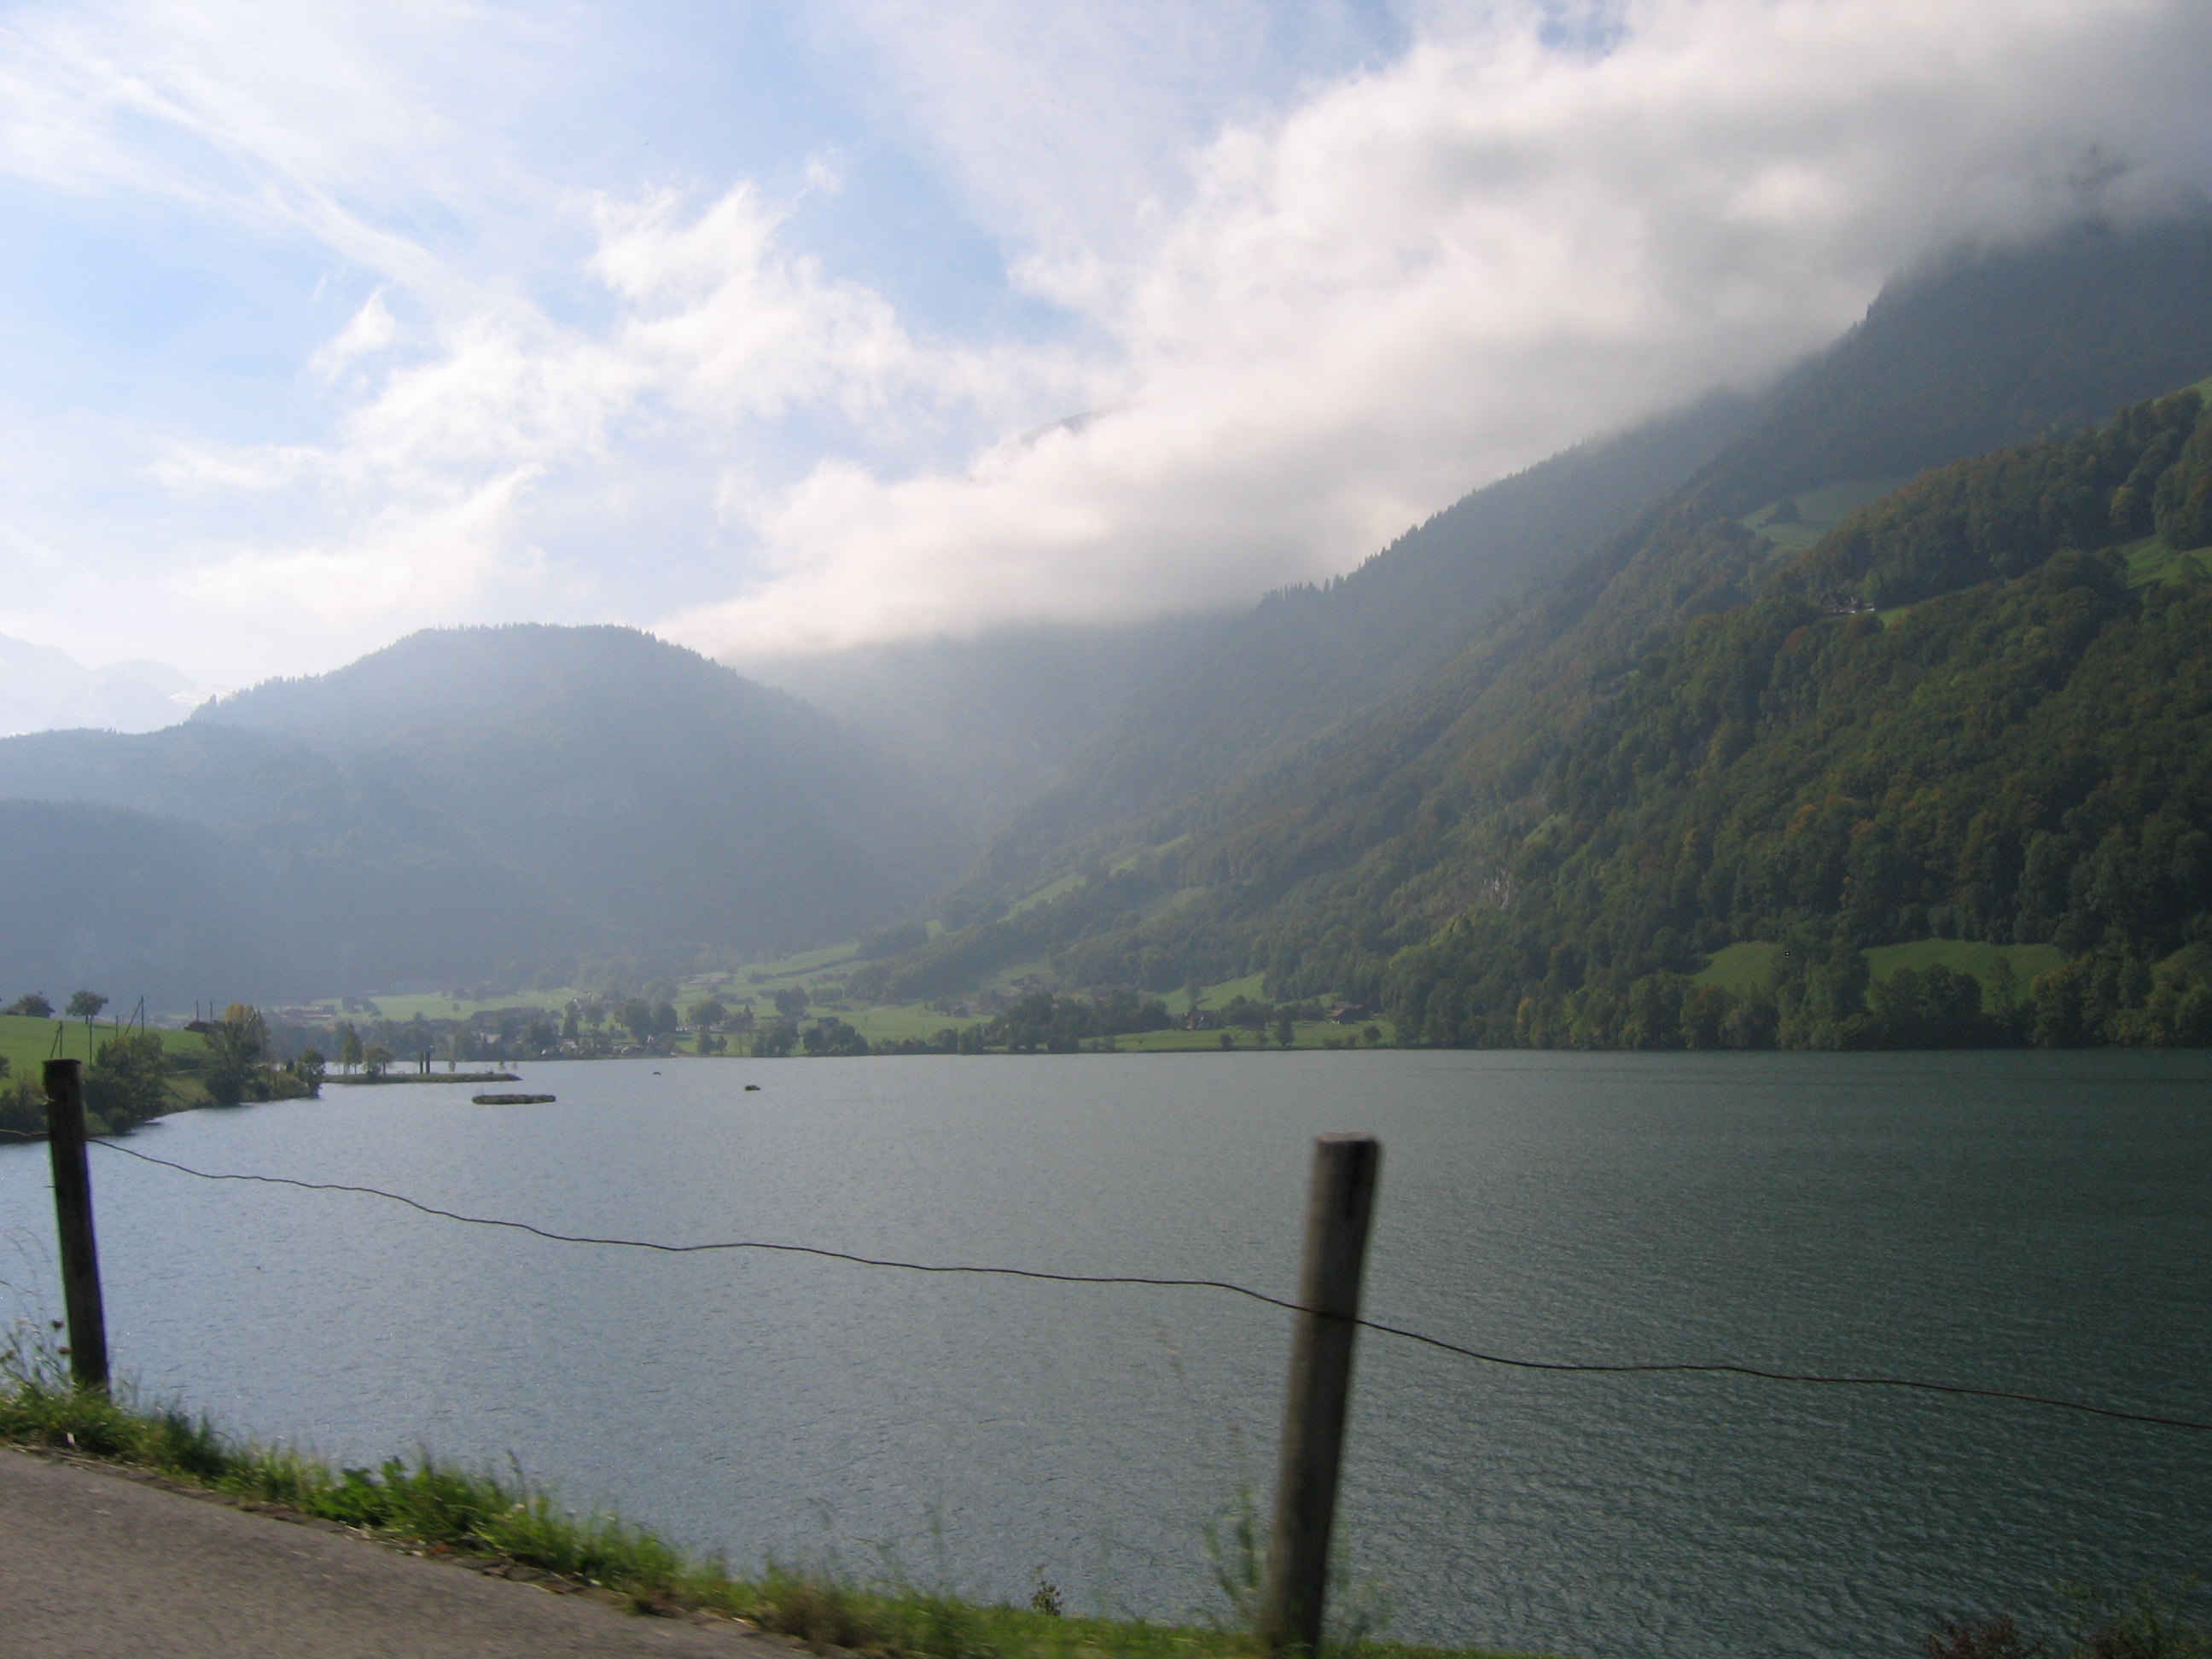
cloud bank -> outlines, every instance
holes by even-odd
[[[1169,602],[1217,602],[1341,569],[1470,486],[1722,381],[1753,382],[1849,325],[1887,275],[1954,240],[2025,235],[2086,208],[2142,212],[2204,172],[2205,123],[2188,108],[2212,40],[2204,14],[2160,5],[1995,8],[1680,3],[1625,8],[1600,49],[1556,40],[1535,15],[1431,31],[1397,63],[1325,89],[1279,120],[1228,130],[1196,159],[1192,198],[1141,258],[1111,273],[1032,264],[1026,275],[1091,316],[1120,349],[1106,373],[1115,409],[1081,430],[988,450],[966,471],[891,475],[833,459],[757,507],[750,526],[777,562],[747,594],[678,619],[676,632],[761,649],[795,636],[855,637],[1029,614],[1125,615]]]
[[[80,655],[151,650],[186,620],[224,660],[193,665],[230,680],[316,665],[431,621],[618,618],[719,653],[780,653],[1042,618],[1117,618],[1247,598],[1357,561],[1468,488],[1719,383],[1751,384],[1848,325],[1888,275],[1959,240],[2028,235],[2082,211],[2153,213],[2212,180],[2212,15],[2191,0],[1921,6],[1895,0],[1637,0],[1586,13],[1553,8],[1420,6],[1385,29],[1340,7],[1301,13],[1307,32],[1286,46],[1268,33],[1270,9],[1224,6],[1203,30],[1182,8],[1088,8],[1062,24],[986,6],[847,5],[804,44],[894,114],[879,128],[755,173],[649,178],[605,160],[478,139],[478,91],[441,82],[421,67],[438,28],[470,29],[480,81],[518,84],[551,63],[564,92],[589,91],[588,42],[442,15],[398,42],[334,11],[344,26],[220,67],[222,32],[257,15],[131,9],[135,34],[45,13],[0,36],[0,88],[26,89],[0,128],[0,172],[40,189],[160,198],[192,214],[269,225],[351,273],[346,297],[294,351],[306,411],[274,411],[263,437],[216,422],[94,413],[77,439],[137,481],[126,516],[9,483],[20,545],[80,602],[97,586],[114,637],[95,645],[80,623],[0,609],[9,631],[44,638],[78,627]],[[986,276],[902,301],[913,227],[957,216],[994,255]],[[894,191],[855,205],[894,145],[943,194],[904,225]],[[180,70],[149,80],[129,59],[128,40],[180,40]],[[149,122],[191,144],[148,145]]]

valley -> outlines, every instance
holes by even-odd
[[[1158,1029],[1092,1032],[1117,1048],[1218,1048],[1218,1033],[1176,1028],[1240,996],[1255,1042],[1290,1010],[1291,1047],[1332,1043],[1340,1006],[1401,1044],[1799,1045],[2197,1041],[2212,928],[2194,856],[2205,474],[2200,375],[2212,357],[2212,218],[2119,230],[2088,224],[2035,247],[1964,254],[1893,284],[1858,328],[1759,394],[1720,393],[1477,490],[1333,582],[1271,592],[1246,613],[763,664],[835,714],[630,630],[531,628],[422,633],[333,674],[250,688],[149,734],[56,731],[0,741],[0,849],[52,878],[22,898],[1,972],[155,999],[288,1006],[374,997],[387,1020],[456,1022],[501,999],[562,1021],[660,985],[653,1006],[797,989],[838,1052],[939,1048],[1024,996],[1159,1001]]]

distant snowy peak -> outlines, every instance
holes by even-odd
[[[143,659],[91,669],[85,667],[60,648],[0,635],[0,737],[54,729],[91,727],[135,732],[158,729],[182,721],[198,705],[227,689],[200,684],[174,667]]]

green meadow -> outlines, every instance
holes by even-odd
[[[100,1043],[116,1034],[112,1021],[94,1020],[88,1037],[82,1021],[0,1014],[0,1055],[9,1062],[9,1076],[37,1075],[40,1065],[47,1058],[64,1057],[88,1060]],[[197,1057],[205,1052],[205,1044],[196,1033],[151,1027],[170,1054]]]

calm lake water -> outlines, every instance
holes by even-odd
[[[1370,1316],[1495,1352],[1542,1358],[1729,1360],[1791,1370],[1902,1372],[2212,1419],[2212,1054],[1630,1056],[1389,1054],[566,1064],[530,1069],[558,1105],[480,1109],[457,1089],[398,1087],[166,1120],[128,1144],[199,1168],[379,1186],[437,1206],[563,1231],[684,1243],[746,1237],[920,1260],[1230,1279],[1291,1296],[1309,1136],[1368,1129],[1386,1146],[1368,1290]],[[98,1215],[118,1367],[246,1436],[298,1440],[351,1462],[412,1447],[523,1469],[742,1561],[827,1557],[973,1593],[1024,1598],[1041,1568],[1075,1607],[1176,1619],[1219,1606],[1201,1528],[1269,1483],[1289,1316],[1216,1292],[927,1277],[767,1254],[673,1255],[558,1244],[437,1219],[370,1198],[198,1180],[94,1152]],[[1363,1338],[1340,1552],[1399,1638],[1600,1655],[1913,1655],[1933,1614],[2051,1607],[2054,1578],[2116,1585],[2212,1568],[2212,1438],[2024,1406],[1696,1376],[1601,1377],[1504,1371],[1371,1334]],[[0,1149],[0,1296],[58,1305],[44,1147]]]

